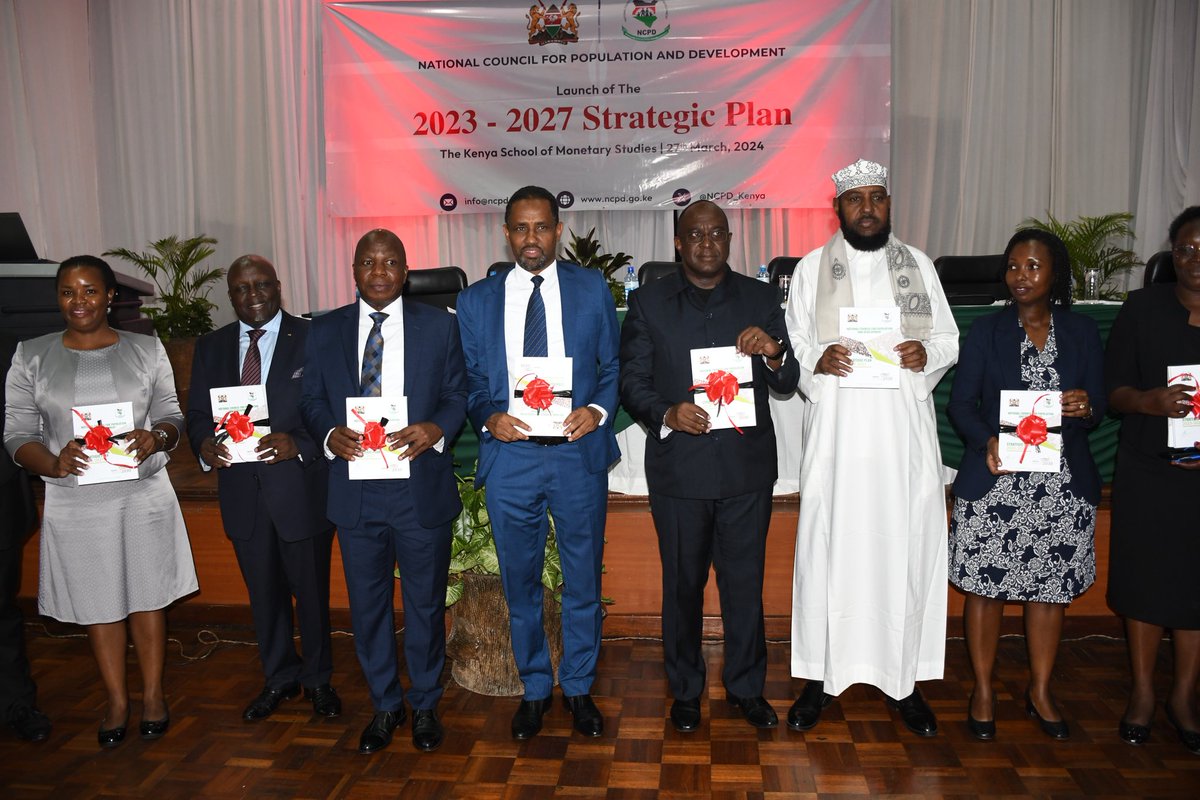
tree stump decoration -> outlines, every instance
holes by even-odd
[[[472,692],[490,696],[518,696],[525,692],[512,654],[511,633],[508,612],[499,576],[464,573],[462,577],[466,585],[462,596],[450,609],[452,624],[446,647],[446,656],[452,660],[451,675],[458,685]],[[556,684],[558,667],[562,653],[561,607],[550,594],[543,589],[543,609],[544,623]]]

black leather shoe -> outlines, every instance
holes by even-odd
[[[341,700],[331,685],[325,684],[311,689],[304,688],[304,697],[310,700],[315,714],[329,718],[339,717],[342,709]]]
[[[413,713],[412,734],[413,745],[416,749],[426,752],[431,752],[439,748],[443,742],[444,730],[442,725],[438,719],[434,709],[415,709]]]
[[[1200,755],[1200,732],[1189,730],[1182,728],[1168,702],[1166,706],[1166,715],[1169,722],[1175,727],[1181,742],[1188,751],[1195,755]]]
[[[908,696],[899,700],[888,698],[888,704],[892,707],[898,709],[902,720],[907,728],[913,733],[920,736],[929,737],[936,735],[937,731],[936,717],[921,695],[918,689],[914,688],[913,692]]]
[[[283,700],[298,697],[301,689],[297,682],[280,688],[265,687],[260,693],[245,709],[242,716],[243,720],[252,722],[267,718],[274,712]]]
[[[106,749],[113,748],[121,744],[124,740],[126,736],[127,726],[127,719],[126,723],[107,730],[102,728],[98,732],[98,742],[100,747]]]
[[[1121,720],[1118,726],[1118,734],[1120,739],[1131,745],[1141,745],[1148,741],[1150,734],[1150,726],[1131,723]]]
[[[996,735],[996,727],[994,719],[994,701],[993,704],[993,719],[985,721],[975,719],[972,715],[971,709],[973,705],[973,693],[968,702],[967,725],[969,731],[975,739],[982,741],[991,741],[995,739]]]
[[[21,706],[21,707],[10,710],[8,724],[20,739],[31,742],[42,742],[48,738],[52,728],[52,722],[46,716],[35,707]]]
[[[797,731],[806,731],[812,729],[819,720],[822,710],[830,705],[834,698],[823,691],[823,681],[809,680],[798,698],[792,705],[788,713],[787,720],[788,727]]]
[[[670,719],[676,731],[684,733],[694,732],[699,727],[701,720],[701,709],[699,699],[684,700],[676,699],[672,704],[670,711]]]
[[[139,731],[140,735],[143,740],[155,740],[163,737],[168,729],[170,721],[169,711],[164,717],[158,720],[147,720],[143,719],[139,724]]]
[[[597,737],[603,734],[603,718],[589,693],[570,697],[564,695],[563,700],[564,705],[573,717],[573,726],[576,731],[585,736],[592,737]]]
[[[511,732],[514,739],[521,741],[530,739],[542,729],[542,718],[551,706],[551,696],[537,700],[522,700],[511,721]]]
[[[403,723],[407,717],[403,706],[396,711],[377,712],[360,737],[359,754],[371,754],[388,746],[392,740],[393,732],[397,726]]]
[[[1027,689],[1026,696],[1026,712],[1028,716],[1036,720],[1044,734],[1056,740],[1064,740],[1070,737],[1069,727],[1065,720],[1051,721],[1044,719],[1038,712],[1032,701],[1030,694]]]
[[[761,696],[743,698],[732,695],[727,695],[728,701],[738,709],[749,724],[755,728],[764,729],[775,728],[778,724],[777,714],[767,701]]]

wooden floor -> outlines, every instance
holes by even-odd
[[[315,719],[305,701],[291,701],[265,723],[243,724],[239,712],[261,686],[256,650],[243,628],[212,632],[171,628],[167,679],[172,718],[171,732],[155,743],[133,737],[114,751],[99,751],[94,737],[105,700],[86,642],[69,626],[29,625],[30,653],[43,707],[55,723],[50,741],[32,745],[0,733],[0,798],[90,797],[215,798],[455,797],[535,799],[545,797],[648,798],[786,798],[858,795],[925,797],[1005,796],[1200,797],[1200,758],[1185,752],[1159,709],[1149,744],[1135,749],[1118,740],[1114,731],[1125,697],[1123,642],[1099,637],[1063,643],[1057,678],[1057,697],[1074,733],[1070,742],[1051,742],[1024,716],[1018,699],[1024,694],[1023,639],[1005,638],[999,655],[998,741],[980,744],[969,737],[964,721],[969,674],[963,642],[949,641],[946,678],[922,686],[942,725],[938,736],[924,740],[908,733],[873,688],[854,687],[827,710],[822,723],[808,733],[751,730],[726,703],[715,679],[699,733],[678,735],[666,721],[667,696],[658,641],[605,640],[594,694],[607,722],[604,737],[593,741],[572,734],[568,714],[557,701],[542,734],[521,745],[507,733],[515,699],[480,697],[451,684],[440,707],[448,730],[444,746],[434,754],[417,754],[404,728],[388,750],[370,757],[356,754],[357,739],[371,713],[349,635],[335,636],[335,682],[346,707],[339,720]],[[767,697],[783,717],[799,686],[787,676],[788,645],[771,644]],[[720,676],[720,645],[705,645],[710,677]],[[1163,647],[1159,672],[1169,669],[1169,648]]]

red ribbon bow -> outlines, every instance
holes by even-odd
[[[545,380],[536,376],[524,386],[522,393],[522,399],[526,406],[539,412],[550,408],[554,398],[554,392],[552,386]]]
[[[739,394],[739,381],[733,374],[723,370],[716,370],[707,376],[706,383],[693,385],[690,390],[703,388],[709,402],[716,403],[718,415],[723,406],[729,406]],[[745,433],[731,419],[734,428],[740,435]]]
[[[88,429],[83,439],[85,448],[101,455],[106,463],[128,469],[136,469],[136,466],[124,464],[115,464],[108,459],[108,454],[114,445],[112,441],[113,431],[100,421],[94,426],[76,409],[72,409],[73,413],[81,420]]]
[[[1016,429],[1016,435],[1024,444],[1021,457],[1018,462],[1022,463],[1029,447],[1039,447],[1048,440],[1048,426],[1046,420],[1035,413],[1037,404],[1049,395],[1043,394],[1034,401],[1033,407],[1034,411],[1018,422]]]
[[[385,469],[389,467],[386,456],[387,444],[386,418],[380,421],[367,421],[356,411],[352,409],[352,413],[364,426],[362,434],[362,444],[365,450],[372,451],[378,451],[383,460]]]
[[[222,418],[219,425],[219,429],[224,429],[234,443],[239,443],[251,437],[254,431],[254,425],[249,415],[234,411],[229,411]]]

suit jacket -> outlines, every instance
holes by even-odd
[[[246,540],[253,534],[256,496],[260,490],[279,537],[286,541],[301,541],[328,530],[331,526],[326,517],[328,467],[321,448],[306,428],[300,411],[305,352],[309,323],[284,311],[266,383],[271,432],[291,434],[300,452],[300,457],[275,464],[237,464],[217,470],[220,508],[226,533],[231,539]],[[234,322],[199,338],[195,348],[186,421],[188,438],[197,456],[202,443],[214,434],[210,388],[240,385],[239,346],[240,323]]]
[[[56,455],[74,435],[71,410],[75,405],[75,384],[78,356],[62,344],[62,332],[56,332],[19,343],[7,380],[5,446],[11,455],[29,441],[41,442]],[[183,417],[179,409],[172,370],[163,345],[156,337],[117,330],[120,339],[108,357],[117,395],[107,402],[131,401],[137,427],[148,429],[155,423],[168,423],[184,434]],[[160,451],[152,454],[138,468],[139,478],[143,479],[163,469],[169,461],[168,453]],[[61,478],[42,477],[45,483],[74,487],[78,484],[74,474]]]
[[[769,405],[768,387],[784,394],[796,389],[800,369],[790,345],[777,288],[727,269],[725,278],[716,286],[703,309],[689,298],[689,284],[681,270],[646,285],[632,293],[622,331],[620,391],[622,405],[648,429],[645,461],[647,480],[650,492],[683,498],[714,499],[736,496],[771,487],[777,477],[776,440]],[[700,436],[677,432],[660,437],[665,414],[672,405],[693,398],[690,350],[697,348],[734,345],[741,330],[756,324],[772,336],[785,341],[786,358],[778,371],[771,371],[760,356],[751,358],[757,423],[740,434],[735,430],[716,430]]]
[[[977,319],[972,325],[960,353],[947,410],[950,420],[964,441],[966,447],[953,488],[956,497],[968,500],[980,499],[994,486],[996,478],[986,467],[986,447],[989,439],[999,434],[1000,390],[1023,390],[1019,355],[1024,332],[1018,323],[1015,306]],[[1099,475],[1088,446],[1087,433],[1104,418],[1107,403],[1102,374],[1103,349],[1096,324],[1090,318],[1055,307],[1052,314],[1059,357],[1055,363],[1062,390],[1085,389],[1094,411],[1088,420],[1071,417],[1063,417],[1063,455],[1071,470],[1072,480],[1067,486],[1093,504],[1099,503],[1101,484]]]
[[[12,461],[6,450],[0,453],[0,550],[8,549],[21,546],[36,520],[36,513],[26,473]],[[17,340],[8,333],[0,332],[0,367],[3,377],[0,381],[0,387],[4,383],[15,352]],[[4,429],[4,415],[0,415],[0,440],[2,440]]]
[[[461,510],[450,445],[465,420],[467,391],[462,349],[455,320],[447,311],[404,299],[403,303],[404,347],[404,393],[407,399],[409,425],[429,420],[439,426],[445,436],[445,447],[441,454],[431,447],[412,462],[410,476],[413,500],[421,526],[436,527],[450,522]],[[345,398],[359,396],[362,354],[358,345],[359,304],[354,302],[313,320],[306,349],[301,406],[306,425],[318,445],[322,447],[328,432],[338,425],[345,425]],[[361,515],[363,481],[348,480],[348,462],[336,457],[330,465],[328,518],[340,527],[356,527]]]
[[[620,456],[613,427],[617,408],[618,354],[619,335],[611,292],[602,274],[561,260],[556,265],[561,298],[565,355],[572,358],[572,408],[595,405],[604,409],[608,415],[605,424],[576,441],[559,447],[580,447],[586,469],[592,474],[603,472]],[[470,390],[467,412],[480,435],[479,460],[475,482],[482,487],[501,446],[482,426],[493,413],[508,411],[513,388],[509,383],[504,327],[505,281],[511,267],[468,287],[459,295],[457,308]]]

